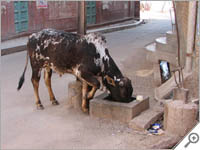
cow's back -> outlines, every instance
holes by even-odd
[[[99,70],[100,69],[96,70],[96,65],[94,62],[94,58],[98,58],[99,57],[97,53],[96,54],[96,49],[94,45],[90,43],[88,43],[84,37],[81,37],[81,35],[65,32],[52,29],[45,29],[41,31],[30,36],[27,45],[29,53],[29,54],[33,61],[38,62],[38,64],[44,64],[44,63],[48,64],[52,67],[56,67],[59,72],[68,72],[78,65],[83,64],[91,69],[95,69],[90,71],[95,71],[95,75]]]
[[[45,29],[41,31],[33,34],[29,37],[27,45],[29,49],[30,52],[34,51],[38,53],[47,54],[45,55],[52,53],[62,53],[58,51],[63,51],[63,53],[69,51],[74,47],[75,47],[77,41],[80,40],[80,35],[66,32],[61,31],[52,29]]]

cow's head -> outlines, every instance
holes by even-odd
[[[114,77],[114,79],[108,76],[106,76],[105,79],[105,84],[109,91],[111,92],[111,96],[113,100],[121,102],[130,102],[133,91],[133,86],[132,88],[131,80],[126,77],[124,77],[116,79]]]
[[[94,61],[96,65],[97,66],[101,67],[101,69],[103,76],[103,80],[104,84],[111,93],[111,96],[113,100],[123,102],[129,102],[131,98],[133,90],[131,82],[127,77],[124,77],[111,56],[110,57],[109,51],[106,44],[106,40],[104,36],[98,33],[90,33],[84,36],[84,37],[88,43],[93,43],[95,48],[96,48],[96,53],[101,57],[93,59],[96,61]]]

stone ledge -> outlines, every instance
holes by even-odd
[[[20,45],[22,46],[18,46],[9,48],[1,49],[1,56],[7,55],[12,53],[19,52],[23,51],[27,49],[27,46],[25,45]]]

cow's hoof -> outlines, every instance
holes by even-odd
[[[89,113],[89,109],[87,108],[82,108],[82,111],[85,113]]]
[[[37,110],[43,110],[44,108],[45,107],[41,104],[38,104],[37,106]]]
[[[59,105],[59,102],[55,100],[53,102],[52,100],[52,105]]]

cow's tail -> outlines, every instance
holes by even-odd
[[[28,62],[28,52],[27,50],[26,61],[26,62],[24,70],[22,76],[20,78],[18,85],[17,90],[20,90],[24,82],[25,78],[23,77],[25,77],[25,73],[27,68]]]

